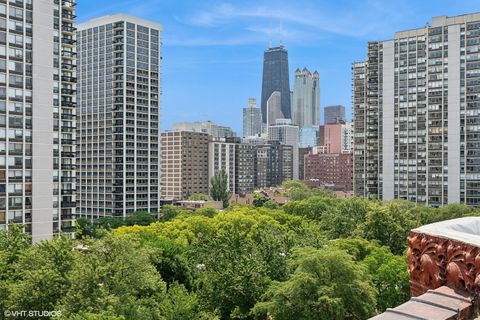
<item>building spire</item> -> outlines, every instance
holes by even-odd
[[[279,32],[280,38],[280,46],[283,46],[283,25],[281,21],[280,22]]]

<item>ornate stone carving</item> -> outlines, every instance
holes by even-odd
[[[435,289],[445,285],[454,287],[458,289],[466,291],[474,295],[480,292],[480,248],[458,241],[414,232],[410,232],[408,239],[409,248],[407,254],[410,274],[411,296],[418,296],[430,289]]]

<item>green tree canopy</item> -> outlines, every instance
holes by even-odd
[[[375,291],[361,265],[355,263],[351,256],[345,252],[332,247],[316,249],[306,247],[294,250],[293,254],[289,261],[293,271],[288,280],[281,282],[276,281],[272,283],[264,296],[264,301],[257,303],[253,311],[256,316],[261,317],[271,314],[275,320],[304,319],[323,319],[327,320],[348,319],[367,319],[375,314]]]
[[[213,200],[218,201],[222,201],[224,208],[228,207],[231,194],[229,193],[228,178],[228,174],[223,170],[218,170],[211,179],[210,184],[211,188],[210,189],[211,196]]]

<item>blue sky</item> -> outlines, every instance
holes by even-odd
[[[161,130],[169,129],[175,121],[212,120],[232,127],[240,136],[242,132],[242,110],[250,96],[260,100],[263,53],[271,37],[275,46],[281,38],[289,53],[290,83],[293,88],[293,71],[298,67],[319,71],[321,84],[321,106],[340,104],[345,105],[351,118],[351,62],[365,59],[368,41],[391,39],[395,31],[423,27],[433,16],[444,15],[450,16],[480,11],[480,2],[472,0],[451,1],[443,0],[344,0],[328,1],[300,0],[290,1],[256,0],[228,1],[192,0],[77,0],[77,14],[80,23],[103,14],[125,13],[156,21],[163,25],[162,42],[162,77]]]

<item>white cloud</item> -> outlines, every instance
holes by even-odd
[[[357,4],[350,3],[347,7],[340,4],[333,6],[324,6],[312,7],[311,3],[307,6],[300,3],[288,5],[277,5],[273,3],[269,6],[262,5],[242,6],[236,6],[232,4],[223,4],[214,6],[210,9],[197,12],[188,18],[179,20],[185,23],[200,27],[217,27],[237,23],[245,23],[249,29],[252,23],[256,24],[263,23],[262,29],[266,30],[268,22],[283,23],[285,29],[294,32],[301,30],[332,33],[354,37],[360,37],[383,34],[389,29],[393,30],[396,22],[408,15],[408,10],[399,9],[378,0],[370,0],[366,2],[361,1]]]

